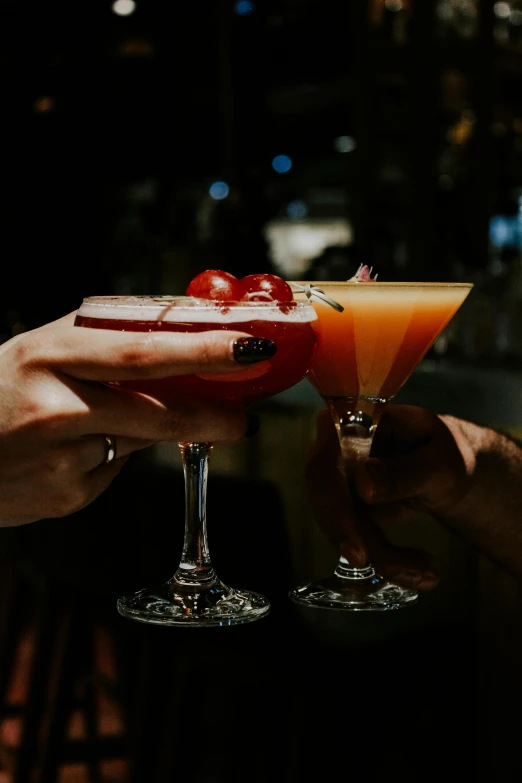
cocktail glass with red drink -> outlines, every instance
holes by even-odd
[[[85,298],[78,311],[75,322],[78,327],[139,332],[163,331],[191,333],[213,330],[239,331],[274,341],[277,347],[275,355],[261,366],[254,365],[221,375],[184,375],[151,380],[117,382],[112,385],[149,395],[168,405],[181,397],[230,401],[250,405],[283,391],[301,380],[309,369],[315,352],[316,334],[312,325],[317,316],[309,303],[266,301],[216,301],[197,297],[99,296]],[[179,443],[185,476],[185,534],[181,560],[174,576],[165,583],[119,599],[118,610],[122,615],[143,622],[165,625],[196,627],[233,625],[253,621],[268,613],[270,605],[266,597],[256,592],[229,587],[218,578],[211,563],[207,536],[206,497],[208,463],[212,443]]]
[[[344,282],[300,281],[293,284],[297,299],[308,297],[313,303],[318,319],[314,324],[318,337],[317,352],[308,378],[327,405],[337,429],[346,476],[349,483],[357,464],[369,457],[373,438],[381,415],[386,406],[403,385],[465,300],[473,284],[461,283],[396,283],[371,280],[366,267],[366,274]],[[325,579],[301,585],[290,592],[290,599],[297,603],[309,606],[353,611],[397,609],[416,601],[418,593],[387,581],[378,575],[370,563],[356,568],[342,555],[333,574]]]

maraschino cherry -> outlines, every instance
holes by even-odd
[[[276,301],[280,303],[286,303],[293,302],[293,293],[289,284],[277,275],[263,273],[248,275],[239,280],[233,275],[224,270],[204,270],[192,280],[186,290],[186,295],[215,301],[234,302],[244,301],[257,302],[267,302]]]
[[[211,270],[206,270],[195,276],[187,287],[186,294],[188,296],[219,301],[238,301],[242,296],[242,291],[239,280],[234,276],[226,271],[209,269]]]
[[[259,273],[246,276],[240,280],[243,292],[242,298],[248,301],[269,301],[273,300],[281,302],[288,302],[293,300],[293,293],[289,284],[278,276],[266,273],[263,274]]]

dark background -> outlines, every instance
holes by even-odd
[[[127,17],[115,13],[110,0],[54,2],[0,0],[1,234],[0,341],[76,309],[85,295],[119,293],[183,293],[189,280],[204,268],[222,268],[239,276],[267,270],[286,276],[284,257],[274,255],[267,228],[313,232],[344,225],[350,244],[325,243],[303,262],[303,276],[344,280],[365,261],[385,280],[472,281],[474,290],[430,355],[445,370],[407,383],[409,400],[496,423],[498,411],[520,431],[518,383],[522,357],[522,1],[479,0],[219,0],[139,2]],[[22,691],[26,702],[8,705],[7,715],[24,722],[16,760],[17,778],[7,778],[9,742],[0,738],[0,768],[10,783],[56,783],[51,772],[30,778],[30,768],[48,770],[72,760],[86,769],[73,782],[169,783],[182,777],[195,783],[297,783],[332,779],[520,782],[520,587],[491,571],[465,546],[443,538],[444,588],[412,616],[295,618],[285,596],[294,579],[284,536],[285,512],[275,483],[210,475],[209,514],[214,521],[225,504],[229,515],[211,540],[218,571],[233,584],[255,587],[273,597],[274,613],[252,627],[196,633],[132,624],[116,615],[115,596],[149,584],[178,558],[181,531],[170,515],[181,508],[181,474],[137,461],[130,464],[106,494],[74,518],[42,522],[1,537],[0,693],[12,676],[3,665],[29,627],[36,652]],[[123,734],[114,746],[93,729],[93,687],[114,700],[123,716]],[[101,679],[90,657],[101,627],[115,645],[116,686]],[[63,744],[62,730],[74,708],[87,714],[87,742]],[[292,168],[278,174],[271,163],[278,154],[290,157]],[[123,761],[120,778],[99,771],[111,759]],[[278,471],[285,430],[280,426],[273,447]],[[224,181],[227,198],[212,198],[211,186]],[[509,404],[498,391],[510,376]],[[253,561],[236,555],[234,546],[245,546]],[[280,469],[282,485],[298,462]],[[277,413],[288,422],[298,413]]]
[[[2,257],[4,282],[0,302],[0,331],[4,338],[75,309],[86,294],[131,292],[182,293],[193,275],[204,268],[223,268],[240,276],[259,271],[286,272],[275,263],[263,228],[274,219],[302,225],[340,219],[347,223],[351,245],[319,252],[321,259],[303,270],[323,278],[349,278],[361,261],[372,264],[382,280],[474,281],[476,288],[461,317],[466,325],[438,343],[438,352],[470,363],[522,364],[521,311],[522,183],[522,4],[474,0],[361,0],[357,2],[305,0],[142,2],[126,17],[115,13],[110,3],[4,2],[0,3],[3,155]],[[277,174],[271,163],[277,154],[291,157],[291,170]],[[227,182],[228,196],[220,201],[208,195],[212,182]]]

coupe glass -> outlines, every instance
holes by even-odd
[[[301,380],[310,368],[316,345],[316,334],[312,326],[317,314],[309,303],[243,302],[226,304],[190,297],[116,296],[100,296],[85,298],[77,313],[75,326],[138,332],[165,331],[191,333],[217,329],[239,331],[275,341],[278,351],[269,361],[269,369],[254,365],[226,374],[172,376],[164,379],[121,382],[110,384],[146,394],[168,405],[181,397],[230,401],[250,405],[285,390]],[[119,599],[117,606],[121,615],[143,622],[161,625],[195,627],[226,626],[251,622],[266,615],[270,608],[269,600],[259,593],[229,587],[218,578],[211,563],[207,536],[206,499],[208,464],[212,443],[179,443],[185,478],[185,532],[181,561],[173,577],[163,584]]]
[[[308,297],[313,303],[318,319],[314,324],[318,334],[317,352],[308,378],[328,406],[338,433],[347,480],[351,481],[355,466],[368,458],[379,419],[387,404],[400,389],[469,294],[473,284],[463,283],[393,283],[372,281],[304,282],[290,283],[299,293],[294,293],[297,299]],[[333,574],[319,581],[301,585],[289,592],[291,600],[302,605],[342,610],[394,610],[416,601],[419,593],[387,581],[377,574],[369,562],[363,567],[355,567],[342,555]]]

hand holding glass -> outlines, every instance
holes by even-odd
[[[328,406],[338,433],[346,475],[349,482],[357,463],[368,459],[376,427],[385,406],[400,389],[467,297],[473,285],[465,283],[396,283],[370,281],[320,282],[309,283],[300,281],[293,286],[303,291],[306,286],[319,318],[314,324],[318,335],[317,353],[308,378]],[[294,602],[307,606],[345,610],[393,610],[412,603],[418,598],[417,592],[386,581],[376,573],[370,562],[358,569],[342,555],[333,574],[319,582],[304,584],[291,591],[290,597]],[[310,285],[341,305],[341,313],[319,296],[314,296]],[[304,292],[294,296],[305,298]]]
[[[302,379],[310,367],[315,351],[316,337],[312,324],[317,315],[309,303],[237,302],[224,303],[190,297],[114,297],[86,297],[79,310],[74,324],[84,327],[141,332],[153,331],[198,332],[216,329],[238,331],[274,341],[277,353],[270,359],[268,369],[253,365],[235,372],[219,375],[181,375],[155,380],[124,382],[116,385],[157,398],[167,406],[179,396],[218,399],[250,405],[287,389]],[[181,561],[173,577],[164,584],[118,599],[118,610],[122,615],[139,621],[156,624],[194,627],[221,626],[250,622],[267,614],[270,607],[268,599],[259,593],[230,588],[219,579],[212,566],[207,539],[206,501],[208,459],[212,449],[212,443],[180,443],[185,479],[185,534]]]

